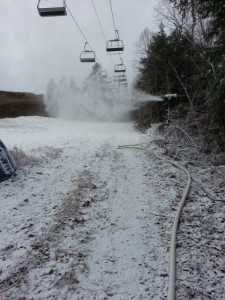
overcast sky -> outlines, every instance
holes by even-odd
[[[38,93],[44,93],[46,86],[50,79],[54,79],[57,83],[63,76],[74,78],[75,82],[80,85],[85,77],[89,75],[93,64],[80,63],[79,56],[84,47],[85,41],[69,14],[65,17],[60,17],[44,18],[39,16],[37,9],[37,4],[38,0],[1,0],[0,15],[0,90],[22,91]],[[125,50],[123,56],[123,60],[127,67],[127,72],[129,83],[133,81],[134,73],[132,63],[135,53],[135,45],[142,31],[147,27],[152,31],[156,31],[158,26],[155,16],[154,8],[157,4],[159,0],[111,0],[114,14],[116,27],[119,31],[120,37],[123,41]],[[81,29],[109,76],[113,76],[113,62],[110,56],[106,53],[105,46],[105,41],[93,8],[91,0],[67,0],[66,2]],[[94,0],[95,5],[107,40],[115,38],[113,23],[111,13],[109,0]],[[45,4],[58,3],[63,1],[57,0],[41,0]],[[115,63],[119,63],[119,55],[113,55],[113,59]]]

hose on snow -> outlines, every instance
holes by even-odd
[[[171,160],[165,159],[155,154],[154,155],[160,160],[166,162],[176,167],[177,168],[182,170],[187,176],[187,184],[180,202],[178,209],[177,209],[172,229],[172,232],[170,245],[169,260],[169,277],[168,296],[168,300],[175,300],[176,298],[176,248],[177,232],[180,218],[182,210],[188,195],[191,185],[191,176],[187,169],[179,164]],[[118,149],[131,149],[140,150],[145,152],[149,154],[151,152],[146,148],[140,147],[140,145],[149,144],[156,141],[151,141],[153,142],[131,145],[127,145],[119,146]]]

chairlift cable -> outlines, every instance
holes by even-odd
[[[115,21],[113,12],[111,0],[109,0],[110,5],[111,9],[112,18],[113,20],[114,30],[116,31]]]
[[[113,23],[116,38],[114,39],[109,40],[106,45],[106,49],[107,53],[112,54],[116,54],[123,53],[124,49],[124,45],[122,40],[119,39],[119,32],[116,28],[115,24],[115,20],[112,5],[111,0],[109,0],[111,11]]]
[[[94,0],[90,0],[92,1],[92,3],[96,16],[101,29],[105,42],[107,43],[107,40],[104,32],[103,27],[100,21],[100,19],[98,15],[96,7],[94,3]],[[112,56],[111,57],[113,64],[114,66],[115,64],[115,63]]]
[[[81,62],[94,62],[97,60],[101,69],[102,66],[101,62],[99,59],[95,53],[95,52],[88,41],[82,30],[71,11],[67,5],[65,0],[63,0],[64,7],[55,7],[48,9],[42,9],[38,6],[41,0],[38,0],[37,8],[40,15],[40,16],[44,17],[55,16],[63,16],[67,15],[66,11],[68,11],[70,15],[76,26],[85,40],[85,44],[84,51],[81,52],[80,59]],[[103,34],[105,40],[106,42],[106,38],[104,32],[104,31],[97,13],[93,0],[92,1],[92,3]],[[90,50],[86,50],[86,45],[89,45]],[[115,65],[113,59],[112,60],[114,65]],[[88,52],[89,56],[86,55]],[[83,55],[85,54],[86,56]]]
[[[107,40],[103,29],[102,25],[100,21],[100,19],[97,12],[94,2],[94,0],[90,0],[92,1],[92,3],[96,16],[101,29],[105,42],[107,42]]]
[[[90,47],[90,44],[89,44],[87,39],[81,29],[78,23],[73,15],[70,10],[67,4],[67,9],[72,18],[76,25],[78,29],[82,35],[85,40],[89,45]]]

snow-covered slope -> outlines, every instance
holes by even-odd
[[[127,149],[122,150],[116,149],[120,145],[140,143],[155,139],[151,130],[146,134],[137,133],[130,123],[77,123],[49,118],[33,117],[21,117],[14,119],[0,119],[0,137],[19,162],[16,176],[7,181],[0,183],[0,223],[1,227],[0,268],[0,299],[121,299],[166,299],[168,279],[168,251],[174,214],[185,184],[185,175],[171,166],[141,152]],[[181,226],[182,234],[179,238],[178,261],[178,287],[179,299],[224,299],[224,256],[221,252],[225,244],[214,242],[212,257],[202,254],[201,242],[206,248],[207,232],[210,228],[202,224],[210,219],[206,212],[203,216],[201,209],[213,210],[211,202],[198,190],[194,190],[190,196],[191,201],[185,209]],[[218,239],[224,227],[224,203],[218,201],[215,214],[216,222],[210,226],[219,228],[219,232],[212,233],[212,239]],[[199,179],[203,178],[204,170],[195,171]],[[151,145],[151,151],[161,152],[156,146]],[[203,229],[206,235],[202,241]]]

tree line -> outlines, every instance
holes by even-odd
[[[211,130],[215,136],[224,136],[225,128],[225,4],[224,0],[161,0],[158,12],[158,16],[160,24],[157,32],[152,32],[146,28],[141,34],[137,44],[137,57],[136,61],[137,73],[135,87],[150,94],[161,95],[168,93],[177,93],[179,101],[178,107],[183,107],[183,119],[188,119],[196,128],[198,132],[207,132],[207,130]]]

